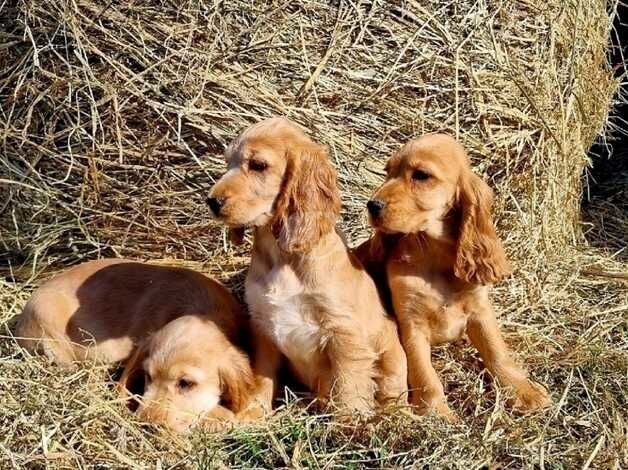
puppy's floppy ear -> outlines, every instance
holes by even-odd
[[[330,233],[334,229],[341,205],[339,192],[336,183],[336,172],[332,167],[325,148],[311,141],[294,143],[287,153],[287,166],[280,194],[275,204],[275,212],[272,229],[281,249],[287,252],[304,252],[312,248],[324,234]]]
[[[218,371],[220,380],[222,398],[229,403],[231,411],[237,412],[244,408],[254,387],[254,379],[248,356],[233,346],[228,345]]]
[[[143,369],[143,363],[148,355],[148,345],[149,339],[146,339],[138,345],[133,353],[126,363],[118,385],[118,390],[120,395],[126,398],[130,395],[141,395],[144,391],[145,385],[144,380],[145,372]]]
[[[457,277],[471,283],[480,284],[489,284],[498,282],[509,272],[509,266],[502,245],[496,234],[492,218],[493,193],[489,186],[479,177],[469,170],[461,176],[458,190],[458,205],[461,215],[454,272]]]

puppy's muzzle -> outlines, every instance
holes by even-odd
[[[206,201],[213,213],[217,216],[219,216],[222,208],[224,206],[225,200],[224,198],[208,197]]]
[[[376,218],[380,216],[383,210],[386,206],[386,202],[379,200],[375,199],[373,200],[369,200],[367,204],[367,208],[371,216],[371,217]]]

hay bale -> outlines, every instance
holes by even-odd
[[[223,249],[222,229],[211,222],[203,202],[206,190],[224,169],[221,151],[240,129],[266,116],[286,115],[311,129],[315,137],[329,146],[339,174],[345,209],[342,223],[354,241],[367,235],[363,204],[381,178],[383,162],[404,140],[436,129],[457,135],[470,151],[474,165],[497,189],[499,222],[510,252],[522,261],[539,252],[548,253],[580,239],[579,204],[587,149],[603,126],[615,85],[604,56],[610,24],[604,0],[591,0],[567,5],[557,0],[514,2],[393,2],[358,4],[298,2],[191,2],[159,1],[121,2],[23,0],[3,3],[7,45],[0,59],[0,126],[3,144],[0,160],[0,249],[17,260],[70,261],[112,252],[139,257],[174,256],[205,260]]]

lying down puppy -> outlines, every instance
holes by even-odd
[[[126,362],[120,386],[124,392],[140,379],[144,382],[139,412],[145,419],[181,432],[209,417],[215,426],[217,420],[230,420],[244,402],[253,382],[249,358],[235,346],[247,322],[238,303],[223,286],[201,274],[188,269],[152,265],[120,259],[105,259],[85,263],[70,269],[43,284],[27,303],[19,319],[16,334],[21,345],[32,352],[43,353],[59,364],[69,365],[75,362],[92,361],[108,363]]]

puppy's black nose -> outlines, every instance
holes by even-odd
[[[378,217],[381,213],[384,208],[385,208],[386,204],[384,201],[379,200],[375,199],[376,200],[369,200],[367,204],[367,206],[368,210],[372,217]]]
[[[225,202],[224,198],[208,197],[206,201],[209,206],[214,214],[217,216],[220,214],[221,209],[223,206]]]

